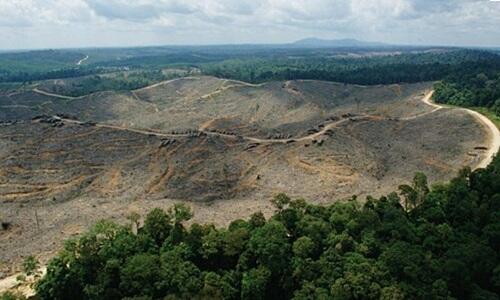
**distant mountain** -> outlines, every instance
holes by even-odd
[[[388,46],[388,44],[381,43],[377,42],[370,42],[362,41],[354,39],[341,39],[333,40],[314,38],[306,38],[294,42],[290,45],[297,47],[314,48],[330,48],[353,47],[373,47]]]

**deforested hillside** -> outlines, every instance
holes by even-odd
[[[360,113],[382,114],[389,117],[392,109],[395,117],[415,113],[414,107],[403,106],[407,111],[401,111],[401,103],[408,104],[405,100],[419,106],[418,91],[423,93],[430,85],[422,84],[366,87],[314,81],[299,81],[273,82],[257,85],[251,85],[246,83],[205,77],[199,78],[181,79],[134,92],[139,98],[157,105],[159,111],[149,118],[135,122],[150,122],[143,125],[158,129],[203,127],[223,130],[230,128],[241,134],[256,133],[260,136],[271,134],[279,134],[281,129],[285,134],[298,135],[304,133],[319,121],[335,114]],[[425,105],[421,105],[421,110],[426,110]]]
[[[409,84],[386,86],[359,86],[317,81],[299,81],[273,82],[257,85],[211,77],[188,77],[166,81],[141,89],[129,92],[99,92],[77,97],[56,94],[40,87],[35,87],[31,90],[1,94],[2,119],[27,119],[40,114],[52,114],[63,113],[76,116],[83,121],[96,121],[128,124],[133,127],[152,128],[167,130],[178,128],[196,128],[209,121],[226,120],[237,122],[242,126],[256,126],[266,130],[271,130],[286,124],[304,123],[305,126],[336,113],[363,113],[380,114],[387,116],[402,117],[424,111],[428,108],[420,102],[419,94],[429,88],[431,84]]]
[[[92,182],[126,167],[132,158],[147,157],[148,163],[139,164],[132,173],[123,171],[117,180],[126,183],[119,194],[126,198],[147,197],[205,201],[246,196],[248,190],[269,195],[281,186],[288,186],[288,193],[301,192],[316,201],[331,193],[344,197],[353,193],[362,195],[368,188],[385,189],[393,178],[407,177],[417,170],[429,171],[431,179],[444,179],[464,165],[472,166],[480,160],[486,134],[468,113],[447,109],[438,110],[422,101],[430,90],[430,83],[380,86],[360,86],[317,81],[297,81],[273,82],[257,85],[211,77],[190,77],[166,81],[131,92],[99,92],[79,97],[67,97],[37,89],[1,95],[4,110],[3,141],[18,150],[20,156],[10,155],[0,162],[7,167],[15,166],[26,171],[40,172],[36,165],[40,157],[46,157],[41,162],[51,169],[75,171],[70,164],[90,166],[86,186]],[[45,187],[43,181],[33,185],[33,191],[22,188],[25,174],[18,178],[9,173],[5,178],[6,199],[28,200],[51,198],[71,200],[75,194],[65,195],[65,189]],[[70,175],[60,175],[57,180],[66,187],[76,184]],[[78,196],[96,189],[85,189],[77,185]],[[147,189],[144,183],[145,177],[154,184],[154,188]],[[216,188],[207,187],[207,182],[220,182]],[[39,176],[33,173],[29,180],[36,182]],[[323,180],[313,179],[320,173]],[[80,180],[85,177],[80,171]]]
[[[401,181],[410,180],[417,171],[425,172],[432,183],[449,179],[464,166],[475,167],[487,158],[490,136],[485,127],[466,111],[429,105],[431,83],[363,86],[304,80],[273,82],[257,85],[202,76],[170,80],[132,91],[102,91],[77,97],[56,94],[35,85],[0,95],[1,114],[0,133],[0,198],[3,217],[13,224],[7,233],[0,236],[2,260],[14,261],[32,252],[51,251],[62,237],[79,233],[95,220],[102,218],[122,218],[132,210],[144,211],[152,207],[186,200],[196,207],[196,221],[213,220],[225,225],[231,219],[244,217],[257,210],[270,211],[268,200],[281,191],[295,197],[304,197],[315,203],[327,203],[333,199],[344,199],[356,194],[361,200],[367,194],[378,195],[394,190]]]

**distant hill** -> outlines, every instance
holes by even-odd
[[[388,44],[381,43],[377,42],[372,42],[362,41],[354,39],[339,39],[333,40],[314,38],[306,38],[294,42],[290,45],[297,47],[316,48],[321,48],[326,47],[330,48],[353,47],[373,47],[388,46]]]

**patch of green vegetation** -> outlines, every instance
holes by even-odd
[[[498,114],[490,109],[489,109],[485,107],[469,107],[469,108],[478,112],[486,116],[487,117],[500,129],[500,114]]]
[[[439,80],[456,73],[461,73],[464,69],[479,68],[491,69],[500,66],[500,56],[489,52],[468,50],[448,50],[450,51],[423,53],[405,53],[398,55],[392,55],[372,57],[352,58],[321,54],[311,54],[297,57],[285,56],[275,56],[268,58],[243,58],[231,59],[220,62],[207,63],[199,66],[203,73],[213,75],[218,77],[235,79],[255,83],[276,80],[310,79],[369,85],[378,84],[407,83]]]
[[[274,216],[266,220],[261,213],[256,213],[248,220],[235,220],[226,228],[218,228],[211,224],[193,224],[188,228],[183,224],[193,216],[188,206],[178,204],[166,211],[154,209],[145,218],[144,225],[135,231],[137,216],[131,219],[135,226],[121,226],[108,221],[100,222],[81,238],[68,241],[60,254],[49,263],[47,275],[38,283],[36,289],[41,299],[354,299],[498,299],[500,290],[500,158],[496,158],[488,168],[472,172],[466,168],[449,183],[428,188],[425,176],[417,173],[413,182],[399,187],[400,192],[376,199],[369,197],[363,206],[355,199],[326,206],[311,205],[301,199],[293,200],[281,193],[272,200],[275,210]]]
[[[43,51],[9,52],[0,54],[0,82],[26,82],[50,78],[60,78],[85,75],[91,72],[95,72],[100,70],[93,70],[82,68],[77,68],[76,63],[85,56],[81,53],[73,51],[51,50],[45,50]]]
[[[24,300],[26,299],[23,295],[16,293],[9,292],[5,292],[1,294],[0,295],[0,300]]]
[[[493,65],[486,68],[475,68],[471,69],[465,68],[457,73],[447,77],[443,80],[435,84],[434,88],[435,90],[434,99],[437,101],[435,102],[467,107],[481,107],[486,108],[486,112],[500,117],[500,66]]]
[[[77,63],[77,62],[86,55],[72,51],[50,50],[45,50],[43,51],[30,51],[22,52],[4,53],[0,54],[0,70],[5,71],[11,71],[15,73],[45,72],[50,71],[71,66]]]
[[[61,81],[55,84],[44,84],[43,89],[53,93],[76,97],[86,95],[100,91],[126,91],[141,88],[168,79],[179,77],[179,75],[175,72],[166,74],[161,71],[136,71],[132,72],[123,72],[99,75],[95,75]]]
[[[281,47],[249,46],[234,47],[230,46],[215,46],[211,47],[162,47],[111,49],[95,49],[55,51],[40,51],[0,54],[0,82],[22,82],[60,78],[68,78],[126,70],[159,70],[166,67],[199,68],[204,74],[256,83],[277,80],[311,79],[363,84],[388,84],[393,83],[431,81],[440,80],[465,69],[494,68],[500,65],[500,57],[492,52],[484,51],[447,48],[439,49],[429,49],[405,47],[399,48],[384,48],[379,50],[384,55],[369,55],[377,49],[370,49],[369,53],[362,49],[301,49]],[[76,65],[78,61],[88,55],[89,59],[81,66]]]
[[[17,90],[23,87],[23,84],[21,83],[0,83],[0,91],[5,92]]]

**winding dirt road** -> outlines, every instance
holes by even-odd
[[[136,92],[140,92],[141,91],[150,89],[163,85],[167,84],[184,79],[195,80],[199,78],[195,77],[180,77],[173,79],[159,82],[145,87],[134,90],[131,90],[131,93],[137,98]],[[32,91],[39,94],[67,100],[71,100],[83,98],[93,94],[96,93],[96,92],[76,97],[64,95],[53,93],[38,89],[39,88],[33,88]]]
[[[84,97],[85,96],[75,97],[68,96],[57,94],[56,94],[44,91],[37,88],[32,89],[33,92],[43,95],[53,97],[67,100],[71,100]]]
[[[229,138],[238,138],[255,143],[286,143],[310,140],[314,140],[320,137],[330,130],[345,122],[363,120],[369,119],[373,117],[369,115],[363,115],[354,117],[347,118],[324,125],[318,132],[301,137],[295,138],[272,138],[268,139],[246,136],[241,136],[233,134],[209,131],[200,128],[195,133],[181,133],[177,134],[154,131],[143,129],[137,129],[99,123],[94,125],[97,127],[128,131],[141,134],[151,135],[168,138],[181,137],[188,137],[193,135],[199,133],[211,136],[217,136]],[[483,115],[475,111],[465,108],[452,108],[465,111],[471,115],[483,125],[488,132],[489,138],[489,146],[483,158],[473,169],[484,168],[490,164],[495,156],[498,152],[500,147],[500,131],[493,122]],[[422,98],[422,102],[434,108],[433,110],[407,117],[398,119],[404,121],[413,120],[435,112],[445,108],[445,107],[431,101],[434,91],[431,91]],[[71,97],[48,93],[40,90],[34,89],[33,91],[46,95],[67,99],[76,99]],[[158,83],[140,90],[147,89],[179,80],[179,78]],[[61,119],[64,121],[70,123],[83,125],[85,122],[67,119]],[[230,85],[225,88],[227,89],[235,86]],[[194,79],[194,76],[188,79]]]
[[[430,111],[403,118],[399,118],[399,120],[405,120],[403,121],[411,120],[430,114],[435,112],[445,107],[443,107],[435,104],[430,100],[434,92],[435,91],[431,91],[425,95],[422,99],[422,103],[423,102],[428,105],[434,107],[434,109]]]
[[[498,153],[500,146],[500,131],[493,122],[483,115],[470,109],[464,108],[453,108],[456,109],[466,111],[482,124],[488,132],[489,138],[489,146],[483,158],[473,169],[484,168],[491,163],[494,157]],[[248,141],[256,143],[287,143],[293,141],[313,140],[319,137],[329,130],[349,120],[348,118],[325,125],[319,132],[306,136],[297,138],[275,139],[267,139],[214,132],[199,129],[198,132],[208,135],[235,138],[241,138]],[[103,124],[96,124],[97,127],[125,130],[142,134],[154,135],[163,137],[190,136],[190,134],[171,134],[154,131],[129,128]],[[422,102],[434,108],[433,110],[407,117],[399,118],[399,120],[404,121],[413,120],[446,108],[431,101],[434,91],[430,91],[422,98]],[[205,99],[228,89],[240,86],[250,86],[254,87],[264,85],[262,84],[252,84],[235,80],[229,80],[237,84],[225,86],[211,93],[201,96],[201,99]],[[186,79],[193,80],[200,79],[197,77],[182,77],[160,82],[137,90],[131,91],[134,96],[138,98],[135,92],[146,90],[177,81]],[[56,97],[61,99],[70,100],[81,98],[86,96],[73,97],[56,94],[34,88],[33,92],[48,96]],[[371,116],[365,115],[354,117],[349,119],[360,120],[369,118]],[[64,121],[72,123],[82,124],[83,122],[65,119]]]
[[[347,118],[327,124],[320,130],[318,132],[297,138],[285,138],[281,139],[277,138],[272,138],[268,139],[237,135],[234,134],[217,132],[204,130],[198,130],[191,133],[167,133],[142,129],[138,129],[98,123],[92,126],[117,130],[127,131],[140,134],[157,136],[165,138],[186,137],[194,136],[199,133],[209,136],[215,136],[238,139],[238,138],[255,143],[287,143],[293,141],[298,141],[313,140],[325,134],[329,130],[343,123],[354,120],[370,119],[372,116],[364,115],[355,117]],[[61,120],[67,123],[80,125],[84,125],[87,123],[81,121],[69,119],[61,118]]]
[[[490,145],[488,149],[485,154],[485,158],[480,162],[478,164],[474,169],[482,168],[486,168],[493,160],[495,156],[498,152],[500,147],[500,132],[497,126],[489,119],[483,115],[475,111],[468,109],[463,109],[468,112],[483,124],[489,130],[490,136]]]
[[[132,91],[135,92],[136,92],[150,89],[173,82],[185,79],[193,80],[197,80],[200,78],[196,77],[192,77],[188,76],[186,77],[181,77],[168,80],[159,82],[145,87],[134,90]]]
[[[489,119],[485,116],[473,110],[465,108],[452,108],[465,111],[474,117],[477,121],[483,125],[488,133],[489,137],[489,145],[487,150],[484,154],[484,158],[472,169],[486,168],[493,160],[493,159],[498,152],[500,148],[500,131],[496,125]],[[446,107],[435,103],[431,101],[431,98],[434,92],[435,91],[431,91],[421,100],[429,106],[436,108],[428,113],[431,113]],[[423,114],[419,115],[422,116]]]

